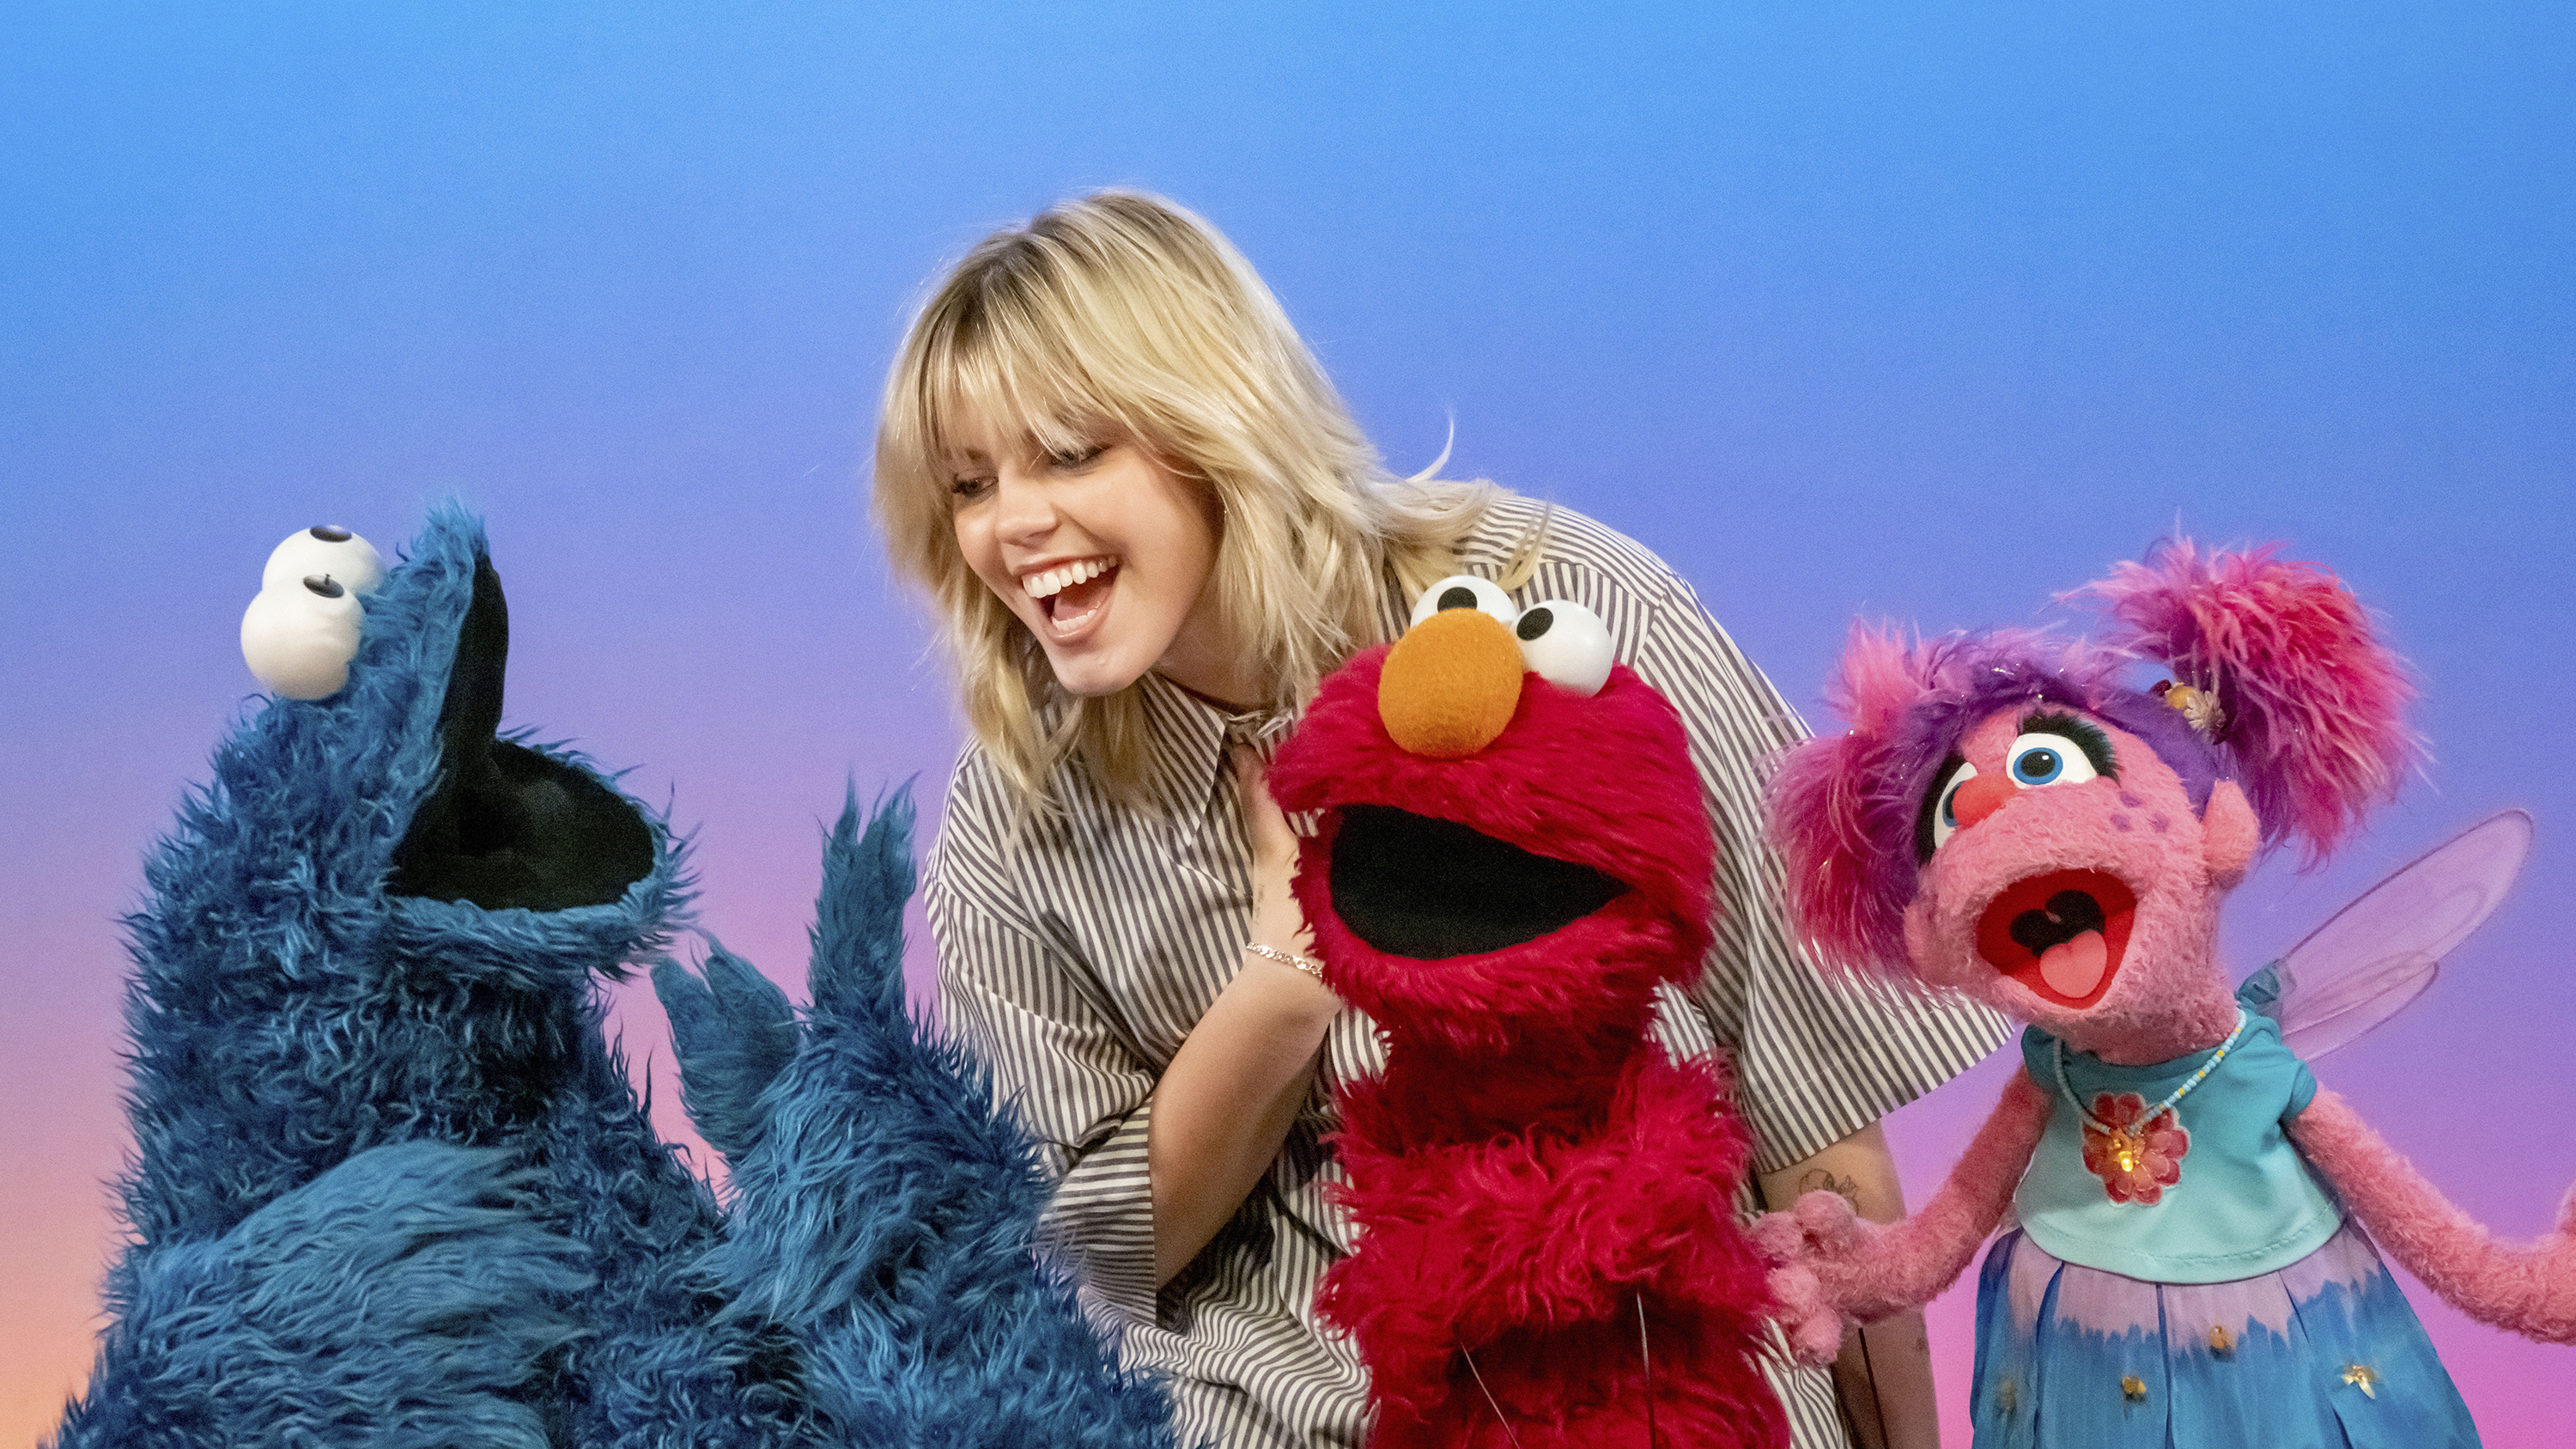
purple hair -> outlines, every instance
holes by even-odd
[[[2085,591],[2110,599],[2113,639],[2097,644],[2025,628],[1959,633],[1906,645],[1894,632],[1856,625],[1827,701],[1848,726],[1844,734],[1811,740],[1787,752],[1767,795],[1771,840],[1786,861],[1790,916],[1828,968],[1910,974],[1901,925],[1917,885],[1916,823],[1937,773],[1975,723],[2014,705],[2055,705],[2096,715],[2142,741],[2179,775],[2195,810],[2204,809],[2218,779],[2242,780],[2269,842],[2298,833],[2320,857],[2371,804],[2388,794],[2415,745],[2397,718],[2409,692],[2394,658],[2372,640],[2358,604],[2321,568],[2273,561],[2269,552],[2200,555],[2186,542],[2163,546]],[[2140,658],[2162,662],[2222,702],[2224,745],[2211,743],[2160,696],[2120,683],[2121,673]]]

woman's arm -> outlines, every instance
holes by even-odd
[[[1831,1370],[1858,1449],[1936,1449],[1939,1441],[1936,1399],[1923,1312],[1917,1307],[1846,1331],[1842,1351]],[[1776,1172],[1758,1174],[1763,1202],[1785,1210],[1806,1192],[1827,1191],[1842,1195],[1861,1218],[1881,1224],[1894,1224],[1906,1215],[1902,1188],[1880,1124],[1873,1122],[1858,1132]]]
[[[1892,1162],[1876,1123],[1801,1164],[1761,1177],[1767,1201],[1795,1205],[1758,1221],[1754,1234],[1766,1249],[1813,1273],[1824,1300],[1848,1319],[1871,1320],[1856,1334],[1846,1331],[1836,1378],[1862,1447],[1938,1445],[1938,1430],[1920,1305],[1955,1281],[2004,1212],[2049,1119],[2051,1100],[2023,1073],[2015,1072],[1986,1122],[1921,1213],[1906,1219]]]
[[[1155,1278],[1165,1282],[1188,1265],[1232,1216],[1272,1163],[1311,1089],[1317,1056],[1341,1002],[1317,978],[1291,966],[1246,952],[1237,973],[1186,1038],[1154,1089],[1147,1155],[1152,1184]],[[1239,751],[1235,762],[1253,854],[1256,897],[1252,941],[1303,957],[1313,949],[1289,884],[1296,862],[1297,839],[1266,787],[1259,758]]]

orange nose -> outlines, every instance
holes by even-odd
[[[1408,631],[1389,653],[1382,668],[1378,702],[1381,719],[1394,743],[1411,753],[1439,760],[1475,754],[1503,732],[1516,710],[1524,668],[1523,655],[1511,630],[1493,617],[1472,608],[1442,609]]]
[[[1985,819],[2010,800],[2017,790],[2007,776],[1979,774],[1961,785],[1952,798],[1952,812],[1959,828],[1963,829]]]

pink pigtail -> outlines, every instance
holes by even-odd
[[[1851,726],[1845,734],[1810,739],[1785,753],[1765,795],[1768,835],[1785,862],[1787,906],[1795,933],[1814,946],[1818,965],[1830,972],[1901,972],[1906,962],[1900,916],[1912,886],[1910,869],[1895,880],[1873,822],[1874,791],[1885,786],[1885,752],[1891,735],[1925,687],[1898,635],[1854,623],[1840,668],[1827,689],[1828,704]]]
[[[2144,562],[2119,564],[2109,577],[2078,591],[2106,600],[2115,648],[2166,665],[2180,681],[2216,699],[2220,712],[2211,733],[2229,752],[2268,842],[2299,836],[2311,866],[2333,851],[2371,808],[2394,796],[2405,770],[2421,757],[2421,744],[2401,720],[2406,704],[2417,695],[2396,656],[2376,641],[2363,607],[2332,573],[2314,564],[2278,560],[2275,545],[2240,552],[2200,551],[2190,540],[2171,540],[2152,548]]]

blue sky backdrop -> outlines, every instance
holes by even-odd
[[[121,1141],[116,1011],[141,853],[252,692],[233,639],[268,548],[298,526],[338,520],[392,547],[449,493],[486,512],[514,610],[511,720],[578,741],[697,835],[707,923],[784,980],[797,980],[823,819],[846,782],[942,781],[958,733],[920,613],[879,560],[860,499],[875,387],[927,280],[984,231],[1086,187],[1139,184],[1201,209],[1262,268],[1399,470],[1427,463],[1456,423],[1453,467],[1559,500],[1633,533],[1671,560],[1803,709],[1857,612],[1947,626],[2018,621],[2165,531],[2289,544],[2345,573],[2421,671],[2435,763],[2348,857],[2313,877],[2268,868],[2238,896],[2228,938],[2248,969],[2384,870],[2497,806],[2531,806],[2542,840],[2522,892],[2411,1016],[2319,1068],[2462,1202],[2507,1233],[2537,1232],[2576,1166],[2565,901],[2576,892],[2576,791],[2566,776],[2576,480],[2576,13],[2557,5],[1723,6],[22,5],[0,61],[0,990],[0,1129],[16,1179],[0,1204],[0,1442],[32,1439],[84,1374]],[[2567,1359],[2428,1311],[2492,1445],[2550,1443]],[[1913,1193],[1927,1193],[1993,1094],[1995,1064],[1893,1122]],[[1969,1346],[1962,1293],[1934,1313],[1946,1414],[1961,1426]],[[650,997],[620,1011],[679,1131]]]

